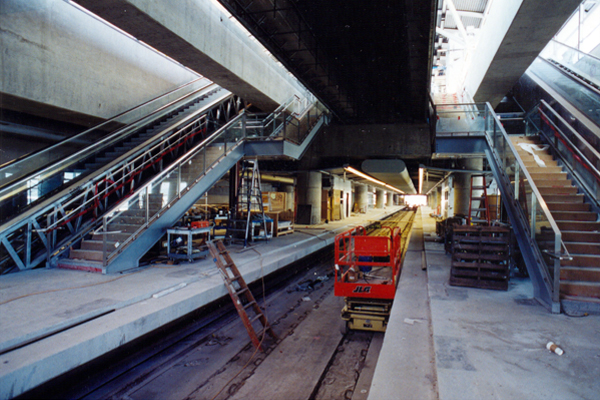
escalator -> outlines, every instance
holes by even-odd
[[[227,92],[203,78],[199,78],[164,95],[115,117],[93,128],[34,153],[0,166],[0,224],[38,204],[59,190],[84,178],[101,167],[161,133],[174,128],[183,120],[213,100],[219,92]],[[142,113],[149,114],[142,117]]]
[[[173,91],[109,120],[94,128],[35,153],[2,166],[0,170],[0,208],[2,219],[0,229],[0,269],[2,273],[33,268],[47,260],[53,247],[96,221],[105,209],[128,195],[137,185],[141,184],[230,119],[240,111],[241,101],[235,96],[204,78],[199,78]],[[51,227],[60,216],[67,217],[67,222],[60,226]],[[102,200],[93,195],[103,193]],[[166,144],[177,143],[175,147]],[[150,158],[155,163],[147,163]]]
[[[42,171],[55,186],[45,192],[42,200],[34,201],[19,210],[20,214],[4,223],[0,235],[0,263],[3,273],[34,268],[44,262],[51,266],[109,273],[135,268],[143,254],[188,210],[190,206],[240,160],[246,153],[246,145],[253,156],[272,155],[269,151],[279,143],[288,143],[278,155],[290,157],[302,153],[321,126],[328,120],[328,111],[320,103],[304,104],[299,108],[300,99],[291,99],[266,118],[251,115],[243,111],[241,100],[218,86],[211,84],[183,97],[156,111],[120,128],[98,143],[81,150],[77,155],[50,164]],[[31,176],[11,182],[27,191]],[[66,174],[78,174],[74,181],[65,182]],[[42,176],[41,171],[35,171],[36,176]]]

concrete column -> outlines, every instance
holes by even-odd
[[[381,189],[377,188],[376,189],[376,201],[375,208],[379,208],[377,209],[383,208],[384,204],[384,195],[385,191]]]
[[[286,211],[291,210],[293,211],[295,208],[294,202],[295,200],[295,186],[293,185],[284,185],[284,190],[286,194],[285,209]]]
[[[310,215],[309,224],[313,225],[321,223],[321,204],[322,182],[321,172],[309,172],[307,173],[303,173],[298,176],[298,183],[299,205],[311,205],[311,210]]]
[[[388,191],[387,194],[387,205],[388,207],[392,207],[394,204],[394,195],[393,193]]]
[[[356,196],[356,202],[358,206],[358,211],[361,213],[366,213],[366,212],[368,208],[368,186],[366,185],[359,184],[355,186]]]
[[[473,174],[467,173],[456,173],[454,183],[454,215],[460,215],[468,216],[470,200],[471,176]],[[461,160],[460,164],[464,169],[471,170],[482,170],[483,164],[483,160],[480,158],[473,158]],[[476,185],[481,185],[481,178],[477,178],[474,183]],[[474,192],[474,196],[480,195],[481,191]]]
[[[399,196],[398,194],[394,194],[393,197],[394,205],[399,205]]]

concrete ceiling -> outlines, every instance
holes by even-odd
[[[426,120],[430,75],[430,53],[435,11],[435,0],[403,0],[392,2],[385,0],[375,0],[351,3],[341,0],[320,1],[316,0],[219,0],[225,7],[280,60],[332,109],[341,121],[347,122],[374,123],[388,123],[422,121]]]

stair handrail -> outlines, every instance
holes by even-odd
[[[109,133],[99,141],[94,141],[89,147],[97,148],[112,139],[130,131],[124,131],[129,127],[134,127],[156,114],[182,101],[191,97],[196,93],[214,84],[205,78],[199,77],[168,92],[119,114],[93,127],[82,132],[64,139],[54,144],[6,163],[0,166],[0,182],[1,192],[3,192],[6,186],[33,174],[38,175],[46,173],[46,169],[40,170],[39,163],[31,163],[33,156],[38,158],[44,153],[50,153],[55,152],[58,148],[66,146],[77,141],[85,140],[85,137],[112,124],[126,124],[114,131]],[[22,166],[29,167],[27,172],[19,174],[14,170]],[[118,121],[129,115],[133,115],[134,121],[123,122]],[[180,92],[184,92],[192,88],[191,92],[182,95]],[[69,155],[68,159],[72,159],[78,153]],[[151,107],[151,111],[145,112],[144,108]],[[198,85],[195,89],[191,86]],[[142,114],[141,118],[136,116]],[[57,160],[62,157],[56,157]],[[50,164],[53,160],[48,161]],[[12,175],[6,176],[7,173]],[[159,103],[162,101],[167,103]]]
[[[246,137],[244,126],[246,119],[245,111],[241,111],[237,116],[180,157],[168,167],[133,192],[128,198],[136,199],[145,192],[145,205],[149,204],[150,189],[166,179],[175,170],[178,174],[178,185],[181,181],[181,167],[207,148],[211,144],[231,131],[236,129],[241,135],[235,138],[232,146],[228,147],[225,141],[223,154],[209,165],[205,164],[201,175],[195,179],[193,183],[184,187],[179,186],[172,199],[168,200],[154,215],[149,215],[149,209],[146,205],[146,216],[144,223],[114,250],[108,252],[107,238],[108,226],[123,213],[124,202],[115,205],[103,215],[102,220],[85,231],[85,235],[96,229],[103,234],[103,253],[102,260],[103,266],[107,266],[114,257],[128,246],[140,232],[151,224],[161,214],[164,209],[169,207],[180,198],[184,192],[189,191],[194,184],[198,183],[202,176],[238,146],[243,145]]]
[[[310,102],[304,107],[300,113],[293,112],[285,113],[285,110],[294,102],[299,102],[302,100],[295,95],[292,102],[288,102],[287,106],[280,108],[275,112],[266,117],[263,124],[253,126],[254,129],[258,129],[261,133],[253,135],[248,135],[248,140],[285,140],[297,144],[301,144],[308,134],[311,128],[311,120],[316,121],[324,115],[328,113],[328,109],[317,100]],[[295,139],[285,133],[288,126],[295,126],[297,131]],[[300,131],[302,123],[305,119],[308,119],[306,132],[302,136]],[[317,109],[315,115],[310,114]]]
[[[561,261],[564,257],[560,250],[565,247],[562,238],[562,234],[546,203],[505,130],[490,104],[486,103],[487,112],[491,118],[487,118],[485,135],[493,155],[496,159],[497,164],[501,166],[501,173],[510,186],[510,178],[506,173],[507,166],[505,161],[508,150],[516,161],[515,167],[515,180],[512,201],[516,202],[523,225],[527,228],[529,244],[534,249],[540,250],[535,240],[537,207],[539,206],[550,226],[554,235],[554,253],[548,252],[554,261],[552,278],[543,257],[537,260],[538,265],[541,269],[544,283],[551,294],[552,308],[553,312],[560,312],[560,275]],[[531,199],[531,220],[519,204],[519,191],[520,173],[524,174],[527,183],[530,187],[533,195]]]

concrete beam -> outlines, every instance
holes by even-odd
[[[327,158],[364,160],[370,158],[416,159],[431,156],[429,137],[430,134],[428,124],[381,124],[379,125],[331,125],[326,127],[312,143],[302,160],[306,166],[317,168],[323,167],[318,165],[320,161]]]
[[[62,0],[1,0],[0,5],[0,48],[0,107],[37,116],[89,126],[145,102],[197,77],[195,74],[87,13]]]
[[[79,4],[137,38],[247,100],[264,110],[271,110],[295,94],[302,98],[312,97],[300,83],[279,63],[265,51],[263,46],[249,36],[237,21],[229,16],[221,6],[209,1],[184,0],[175,2],[158,2],[151,0],[108,0],[100,2],[93,0],[74,0]]]
[[[581,0],[523,0],[521,5],[483,77],[480,84],[476,82],[466,83],[467,90],[471,93],[475,93],[473,97],[476,102],[482,102],[489,101],[494,108],[524,73],[532,62],[578,6]],[[490,46],[490,43],[482,37],[479,46]],[[494,2],[491,7],[505,7],[504,2]],[[490,32],[490,34],[498,34],[498,32]]]

